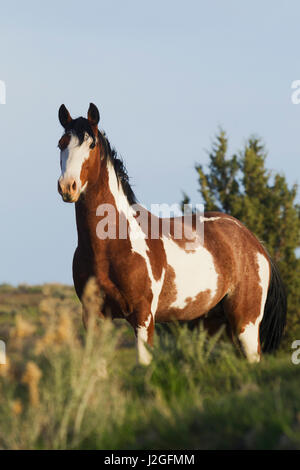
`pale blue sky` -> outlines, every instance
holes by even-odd
[[[180,202],[182,189],[190,194],[194,203],[201,203],[194,166],[195,162],[207,163],[207,149],[220,124],[228,132],[232,151],[239,149],[249,135],[255,133],[262,136],[269,151],[267,166],[285,174],[290,184],[297,182],[300,165],[300,107],[291,103],[291,82],[300,78],[300,3],[296,1],[253,0],[167,1],[53,1],[49,2],[34,1],[2,2],[0,10],[0,79],[5,81],[7,89],[6,105],[0,105],[1,206],[0,282],[21,283],[40,283],[52,281],[71,283],[71,262],[76,243],[74,206],[63,203],[57,193],[57,179],[60,173],[57,142],[62,132],[56,115],[60,104],[65,103],[73,116],[85,115],[90,101],[98,105],[101,116],[101,126],[124,159],[136,193],[140,201],[146,204]]]

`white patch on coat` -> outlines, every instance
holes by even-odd
[[[266,258],[265,256],[258,252],[257,256],[257,260],[259,267],[259,271],[260,285],[262,289],[262,295],[261,304],[260,315],[259,319],[261,322],[264,312],[265,303],[266,301],[269,287],[270,275],[270,266],[269,262]]]
[[[226,220],[234,223],[240,227],[244,227],[235,219],[232,219],[228,217],[222,217],[218,216],[214,217],[210,217],[200,216],[200,221],[201,223],[206,222],[210,222],[218,220]]]
[[[201,216],[199,218],[201,223],[202,222],[208,222],[218,220],[222,218],[220,217],[209,217]]]
[[[238,337],[243,349],[247,359],[251,363],[260,362],[260,355],[258,352],[258,339],[259,329],[257,323],[250,323],[244,328],[244,330]]]
[[[148,328],[150,324],[151,320],[151,315],[150,313],[146,321],[143,326],[138,326],[136,333],[137,345],[137,358],[139,363],[143,365],[147,365],[151,362],[152,358],[152,357],[146,346],[148,338]]]
[[[260,313],[255,322],[251,322],[245,327],[243,332],[239,335],[239,339],[241,343],[244,350],[246,356],[249,362],[260,362],[260,354],[258,353],[258,349],[259,327],[264,314],[264,310],[268,292],[270,275],[270,266],[268,261],[264,255],[257,252],[258,273],[260,281],[259,284],[262,290],[260,306]]]
[[[162,271],[161,279],[155,280],[152,270],[150,260],[148,254],[149,248],[146,242],[146,236],[139,225],[135,217],[136,213],[129,203],[124,193],[121,185],[118,181],[112,164],[108,162],[107,166],[109,178],[109,184],[110,190],[115,200],[118,212],[124,214],[129,224],[129,237],[131,242],[132,252],[138,253],[145,261],[148,273],[151,283],[151,289],[153,295],[151,305],[151,312],[154,319],[157,309],[158,301],[164,280],[165,270]]]
[[[80,146],[78,136],[72,135],[69,144],[67,148],[61,151],[61,175],[60,180],[75,180],[77,186],[82,193],[86,188],[87,182],[81,188],[81,183],[80,176],[83,163],[89,158],[90,146],[92,142],[92,138],[87,135]]]
[[[197,295],[202,292],[209,290],[211,300],[216,296],[218,284],[218,275],[214,264],[213,257],[207,249],[200,245],[193,252],[187,252],[171,239],[164,237],[163,241],[167,259],[167,263],[174,269],[175,275],[176,298],[170,307],[183,309],[187,304],[187,299],[195,300]]]
[[[80,193],[84,193],[87,187],[88,182],[86,181],[84,185],[80,188]]]

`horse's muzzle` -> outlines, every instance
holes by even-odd
[[[60,179],[58,181],[58,191],[60,195],[61,195],[64,202],[68,202],[70,203],[75,202],[77,201],[80,194],[77,184],[75,180],[69,180],[65,181]]]

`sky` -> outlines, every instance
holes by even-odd
[[[300,5],[299,1],[217,0],[195,1],[143,0],[77,1],[53,0],[49,2],[13,1],[0,3],[0,79],[6,85],[6,104],[0,104],[0,151],[1,173],[0,198],[0,282],[38,284],[46,282],[72,283],[71,266],[77,239],[73,204],[64,204],[57,192],[57,180],[60,175],[58,141],[63,132],[57,117],[59,106],[64,102],[73,117],[85,116],[90,102],[97,104],[101,115],[100,126],[124,160],[137,198],[148,207],[152,204],[180,202],[183,190],[189,194],[194,204],[201,202],[194,163],[208,164],[207,152],[219,127],[223,127],[229,136],[230,154],[242,148],[248,136],[255,134],[262,137],[268,151],[267,168],[285,174],[290,185],[299,181],[300,155],[300,106],[292,103],[292,82],[300,79]]]

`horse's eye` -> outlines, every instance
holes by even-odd
[[[90,145],[90,149],[93,149],[95,147],[95,143],[93,141]]]

